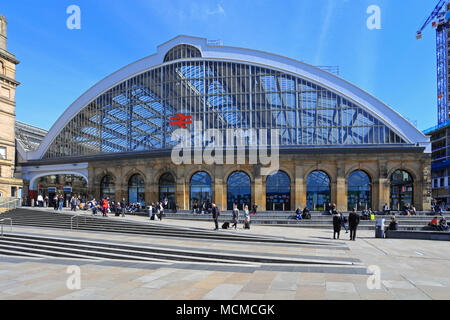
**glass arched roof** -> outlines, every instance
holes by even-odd
[[[34,156],[41,158],[55,158],[113,153],[169,150],[178,142],[171,139],[171,133],[179,127],[170,125],[170,118],[179,113],[192,116],[194,121],[200,121],[203,129],[215,128],[222,130],[235,128],[248,129],[279,129],[281,147],[338,146],[365,146],[410,145],[417,142],[430,143],[428,139],[392,110],[361,90],[330,74],[306,65],[303,71],[299,69],[300,62],[292,63],[289,59],[256,52],[251,56],[239,53],[244,61],[237,61],[232,53],[222,53],[220,59],[205,43],[203,50],[179,42],[187,39],[177,38],[159,47],[158,54],[132,64],[103,80],[74,103],[57,122],[44,142]],[[293,65],[292,70],[280,70],[280,60]],[[273,68],[261,63],[263,59],[272,59]],[[316,72],[318,81],[312,80],[309,72]],[[237,48],[214,49],[241,52]],[[119,81],[127,73],[134,74]],[[361,101],[369,101],[371,105],[359,103]],[[330,87],[330,79],[337,83]],[[97,92],[94,99],[86,100]],[[108,89],[100,89],[110,83]],[[400,126],[392,126],[396,121]],[[403,132],[412,133],[409,137]]]

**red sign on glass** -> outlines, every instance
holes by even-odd
[[[177,112],[175,117],[171,117],[170,120],[174,122],[169,123],[172,125],[176,125],[179,126],[183,128],[186,128],[186,124],[192,124],[192,116],[186,116],[182,114],[178,113]]]

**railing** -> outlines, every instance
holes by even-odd
[[[75,215],[73,216],[72,216],[70,220],[71,222],[71,231],[73,228],[73,222],[75,218],[76,220],[76,228],[80,227],[79,226],[79,219],[77,218],[83,218],[84,216],[84,222],[86,225],[86,220],[87,220],[86,216]]]
[[[4,209],[11,210],[16,209],[16,208],[21,206],[21,199],[11,198],[0,198],[0,209]]]
[[[11,229],[10,231],[12,232],[12,219],[10,218],[6,218],[1,220],[0,219],[1,225],[1,237],[3,237],[3,232],[4,234],[3,230],[4,222],[6,221],[10,221],[10,225]]]

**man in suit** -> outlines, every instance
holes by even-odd
[[[349,214],[348,223],[349,221],[350,235],[350,240],[355,241],[356,237],[356,232],[360,221],[360,217],[358,213],[357,214],[356,209],[352,209],[354,210]]]
[[[218,230],[219,228],[218,224],[219,210],[215,204],[213,202],[212,207],[212,215],[215,225],[215,229],[213,230]]]

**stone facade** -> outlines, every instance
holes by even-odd
[[[369,175],[371,182],[372,209],[377,211],[381,210],[383,205],[390,202],[390,179],[392,174],[399,169],[407,171],[412,177],[414,181],[414,196],[413,205],[420,211],[430,210],[431,196],[430,154],[416,152],[358,153],[349,152],[331,153],[321,153],[313,154],[280,154],[280,170],[286,173],[290,177],[291,203],[291,209],[306,207],[306,183],[308,175],[313,171],[320,170],[328,174],[331,186],[331,202],[336,204],[338,210],[347,211],[347,183],[349,175],[356,170],[363,170]],[[259,167],[255,165],[173,165],[169,156],[164,158],[148,158],[89,162],[89,178],[88,189],[91,196],[100,198],[100,184],[103,177],[109,173],[115,179],[115,199],[128,198],[128,180],[135,174],[140,174],[145,182],[145,199],[147,203],[159,200],[159,179],[164,173],[169,172],[175,177],[176,183],[175,190],[177,207],[181,210],[190,210],[190,179],[196,172],[203,171],[207,172],[212,178],[212,201],[225,211],[227,204],[227,179],[234,171],[243,171],[249,175],[251,182],[252,204],[256,203],[261,211],[266,210],[266,182],[267,176],[261,176]]]
[[[19,189],[22,188],[22,180],[16,179],[14,174],[15,158],[15,92],[16,88],[19,84],[15,79],[15,71],[16,65],[20,62],[15,59],[15,56],[7,51],[7,35],[6,30],[7,20],[0,14],[0,123],[1,127],[0,134],[0,147],[1,151],[0,160],[0,195],[3,197],[19,196]]]

